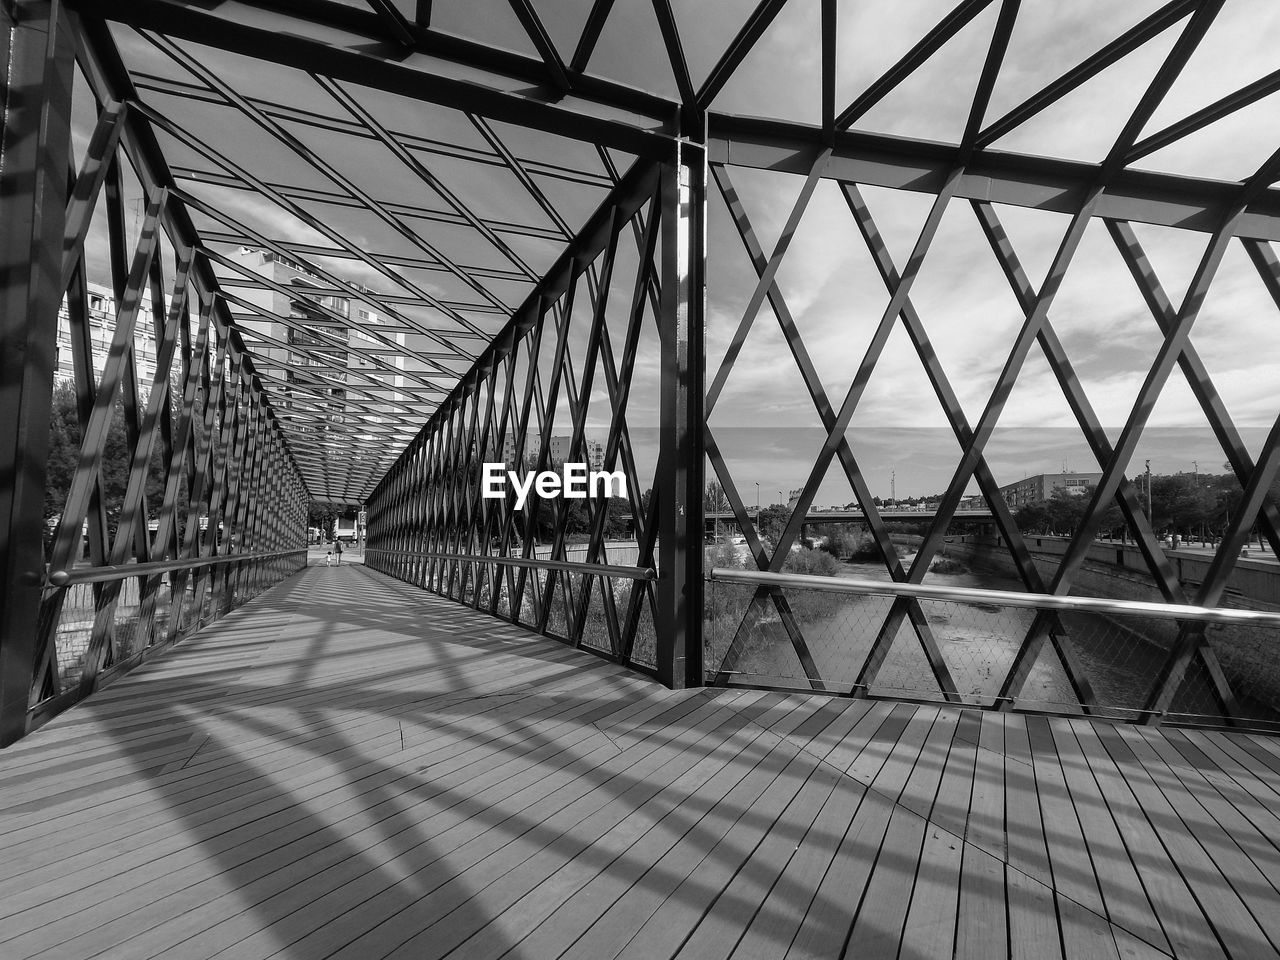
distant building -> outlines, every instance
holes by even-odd
[[[1079,495],[1084,493],[1086,489],[1099,483],[1102,477],[1102,473],[1073,473],[1043,474],[1032,476],[1000,488],[1001,496],[1012,510],[1028,504],[1044,502],[1052,497],[1055,490],[1060,488],[1071,494]]]
[[[277,285],[298,291],[295,297],[263,285],[237,286],[237,296],[262,308],[270,317],[240,312],[235,319],[253,348],[257,371],[268,379],[275,409],[285,419],[300,419],[294,429],[311,430],[318,419],[341,424],[349,415],[355,423],[381,423],[380,412],[391,413],[408,397],[404,375],[406,337],[366,305],[338,290],[305,261],[250,247],[241,247],[237,256],[242,265]],[[385,325],[381,342],[365,331]],[[387,341],[394,343],[401,349],[389,349]],[[383,362],[377,365],[369,358],[378,357]]]
[[[96,381],[100,379],[115,335],[117,310],[114,294],[109,287],[93,282],[86,283],[90,342],[90,360]],[[148,397],[155,373],[157,358],[152,307],[149,295],[144,297],[140,305],[133,336],[133,355],[139,394],[143,401]],[[56,351],[56,377],[61,380],[74,380],[74,359],[68,303],[64,297],[59,309]]]
[[[604,445],[584,436],[581,460],[572,461],[586,463],[589,470],[599,471],[604,469],[605,453]],[[571,460],[572,436],[554,436],[550,438],[548,455],[550,460],[559,464]],[[531,434],[526,437],[523,451],[525,461],[530,464],[537,458],[540,448],[540,438]],[[503,461],[511,466],[515,466],[516,444],[517,437],[507,437],[504,441],[502,455]]]

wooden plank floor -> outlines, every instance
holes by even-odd
[[[1270,958],[1280,953],[1280,742],[1261,736],[1171,730],[740,690],[666,691],[624,670],[355,566],[311,568],[0,754],[0,958],[91,958],[582,958],[1013,958]]]

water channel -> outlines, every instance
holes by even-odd
[[[925,627],[938,646],[958,692],[969,702],[991,703],[1037,615],[1034,610],[985,603],[923,600],[919,604]],[[1092,688],[1096,703],[1124,712],[1143,708],[1167,652],[1143,633],[1143,621],[1074,611],[1060,616],[1058,623]],[[787,588],[786,595],[821,677],[837,689],[852,686],[894,602],[891,597],[851,596]],[[710,584],[714,591],[734,591],[711,606],[723,612],[709,623],[713,649],[726,649],[740,622],[745,624],[746,650],[736,667],[743,678],[765,683],[766,678],[804,681],[804,670],[772,601],[757,602],[742,620],[754,590],[745,586]],[[870,691],[882,695],[937,697],[940,693],[913,624],[903,619]],[[1022,698],[1055,711],[1078,710],[1078,701],[1061,663],[1046,642],[1022,689]],[[1017,580],[985,572],[929,573],[929,584],[1021,592],[1025,589]],[[1217,715],[1203,670],[1196,666],[1172,707],[1177,712]],[[891,576],[880,562],[844,562],[837,574],[840,578],[891,582]],[[1275,717],[1275,712],[1249,702],[1249,715]]]

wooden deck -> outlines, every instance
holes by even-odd
[[[314,567],[0,754],[0,958],[90,958],[582,958],[981,958],[1268,958],[1280,942],[1280,742],[1266,737],[1131,727],[746,691],[668,692],[626,671],[362,569]]]

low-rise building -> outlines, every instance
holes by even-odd
[[[1089,473],[1064,472],[1053,474],[1043,474],[1027,477],[1014,483],[1000,487],[1000,493],[1010,508],[1015,509],[1028,504],[1044,502],[1052,497],[1055,490],[1061,488],[1070,494],[1081,495],[1089,488],[1100,482],[1102,474],[1097,472]]]

